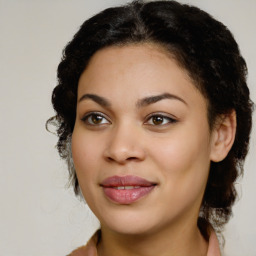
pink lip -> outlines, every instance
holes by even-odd
[[[102,188],[103,186],[103,191],[108,198],[115,202],[119,204],[130,204],[136,201],[150,193],[154,188],[156,184],[137,176],[113,176],[104,180],[101,184]],[[130,188],[133,187],[135,188]]]

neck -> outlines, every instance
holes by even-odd
[[[134,234],[122,234],[114,232],[106,228],[102,227],[102,235],[98,247],[98,255],[101,256],[131,256],[129,255],[138,256],[153,256],[157,255],[162,256],[171,256],[175,255],[184,256],[190,255],[191,256],[206,255],[208,245],[201,234],[195,222],[194,225],[186,225],[189,223],[184,223],[182,227],[180,225],[176,225],[172,228],[168,227],[160,230],[162,231],[157,230],[138,235]]]

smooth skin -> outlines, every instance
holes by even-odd
[[[98,249],[99,256],[124,256],[132,255],[137,256],[206,255],[208,245],[202,236],[197,226],[197,221],[201,203],[208,177],[210,162],[223,160],[233,144],[236,126],[235,113],[222,117],[211,132],[207,119],[207,101],[195,86],[185,70],[178,65],[174,58],[158,45],[144,44],[108,47],[97,52],[91,59],[87,67],[80,77],[78,88],[77,115],[72,138],[72,153],[79,184],[86,201],[101,223],[102,237]],[[122,176],[133,175],[141,177],[157,184],[151,192],[134,203],[126,205],[116,203],[107,198],[100,185],[103,180],[114,175]]]

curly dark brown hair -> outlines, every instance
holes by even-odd
[[[175,1],[157,1],[151,2],[135,1],[129,4],[119,7],[107,9],[84,22],[79,30],[63,51],[63,56],[58,68],[58,84],[54,89],[52,96],[52,103],[57,115],[47,121],[57,125],[57,132],[59,139],[57,145],[60,156],[68,162],[71,180],[76,194],[78,194],[79,186],[72,160],[70,149],[70,140],[74,127],[76,116],[77,90],[79,78],[86,67],[90,59],[98,50],[108,46],[134,44],[148,42],[163,46],[167,52],[172,54],[178,62],[188,73],[197,87],[205,97],[208,103],[208,118],[210,130],[213,126],[218,115],[228,114],[231,110],[235,110],[237,118],[237,129],[234,143],[228,155],[223,161],[211,163],[208,181],[202,203],[198,224],[203,234],[207,238],[207,229],[205,223],[210,223],[220,230],[232,214],[232,206],[236,198],[234,183],[238,176],[243,173],[243,164],[248,151],[248,146],[252,120],[253,103],[250,99],[249,92],[246,82],[247,70],[246,64],[240,53],[238,46],[231,33],[223,24],[198,8],[181,4]]]

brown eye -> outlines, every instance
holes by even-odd
[[[162,126],[168,124],[174,123],[178,121],[168,116],[163,115],[159,114],[153,114],[155,115],[151,115],[148,119],[146,123],[147,124],[155,126]]]
[[[91,114],[87,114],[85,117],[84,116],[81,120],[87,124],[90,125],[95,125],[93,126],[99,125],[111,123],[102,115],[97,113],[89,113]]]
[[[96,115],[91,115],[91,117],[90,118],[92,123],[95,124],[100,124],[102,122],[103,118],[102,116]]]
[[[152,117],[152,123],[155,125],[159,125],[163,123],[164,118],[161,116],[156,116]]]

